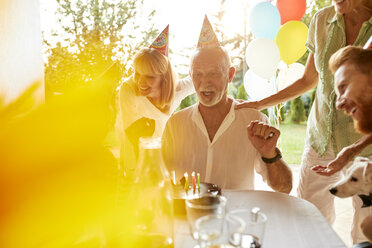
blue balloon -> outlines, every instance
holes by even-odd
[[[276,6],[275,6],[269,2],[261,2],[252,7],[249,16],[249,26],[253,34],[258,38],[267,38],[273,40],[278,32],[281,23],[280,14]]]

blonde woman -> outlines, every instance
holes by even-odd
[[[144,48],[138,52],[133,62],[134,73],[131,77],[127,78],[120,88],[120,92],[119,96],[121,124],[123,133],[122,139],[121,160],[126,172],[134,170],[137,164],[138,148],[138,139],[142,136],[146,136],[161,137],[163,130],[168,119],[180,104],[183,98],[195,92],[191,78],[176,81],[176,77],[168,57],[164,55],[155,48]]]

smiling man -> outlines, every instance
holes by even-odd
[[[344,149],[341,153],[350,153],[353,157],[362,151],[363,149],[372,143],[372,50],[366,50],[360,47],[352,46],[348,46],[337,51],[331,58],[329,63],[331,71],[334,75],[334,86],[337,97],[336,104],[337,109],[344,110],[345,114],[349,115],[353,118],[355,129],[366,135],[352,145]],[[362,232],[368,239],[372,241],[372,207],[360,209],[361,201],[356,195],[353,200],[355,207],[355,215],[353,225],[359,226],[362,225]],[[319,174],[328,176],[342,169],[346,163],[338,166],[336,163],[331,163],[327,166],[318,165],[312,169]],[[359,228],[355,228],[357,231]]]
[[[331,69],[334,73],[335,79],[335,89],[337,96],[337,100],[336,105],[338,109],[343,109],[345,113],[352,116],[355,128],[361,133],[368,134],[371,138],[372,130],[372,50],[365,50],[359,47],[348,46],[338,51],[335,55],[331,57],[330,64]],[[361,222],[361,228],[364,235],[372,242],[372,206],[362,211],[361,216],[368,216]]]
[[[357,131],[366,135],[353,144],[341,150],[336,159],[328,164],[327,166],[319,165],[313,167],[312,170],[321,175],[330,176],[343,169],[352,158],[360,153],[365,148],[372,143],[372,56],[372,50],[354,46],[348,46],[339,50],[330,58],[329,65],[330,69],[334,75],[334,88],[337,96],[336,103],[337,110],[344,110],[345,114],[350,115],[354,122],[354,126]]]
[[[355,128],[362,133],[372,133],[372,50],[365,50],[359,47],[355,47],[349,46],[339,51],[331,61],[331,68],[334,72],[335,82],[335,89],[337,96],[336,108],[344,110],[346,114],[351,115],[354,121]]]
[[[227,96],[228,85],[232,80],[236,69],[231,66],[229,56],[225,49],[219,46],[200,47],[192,57],[190,71],[199,102],[175,114],[168,121],[163,136],[163,144],[164,158],[169,170],[175,170],[178,179],[186,172],[190,173],[194,171],[200,173],[201,181],[213,183],[224,189],[254,189],[254,170],[261,175],[270,187],[277,191],[289,193],[292,187],[292,175],[290,169],[281,158],[280,152],[276,147],[279,132],[272,129],[274,136],[269,135],[269,130],[264,132],[261,125],[252,125],[251,133],[267,137],[265,142],[256,146],[255,142],[247,138],[246,128],[252,121],[268,123],[268,118],[257,110],[248,108],[235,110],[235,100]]]
[[[268,123],[267,117],[256,109],[243,108],[238,110],[234,108],[236,104],[235,100],[227,96],[228,85],[232,80],[236,69],[231,65],[230,58],[226,50],[221,47],[207,17],[205,17],[198,43],[198,48],[191,59],[190,68],[190,73],[199,102],[173,115],[167,122],[163,136],[163,150],[164,158],[169,170],[174,170],[178,178],[182,177],[185,171],[191,174],[192,170],[200,174],[201,181],[216,184],[223,189],[254,189],[254,171],[260,174],[272,189],[289,194],[292,187],[292,172],[282,159],[280,151],[275,147],[280,134],[277,130],[269,128],[268,125],[258,125],[254,123]],[[247,127],[252,121],[250,131],[247,139]]]

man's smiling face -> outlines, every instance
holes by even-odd
[[[357,130],[363,133],[372,133],[372,72],[366,74],[357,69],[355,64],[345,63],[336,70],[335,75],[335,89],[337,96],[336,108],[340,110],[344,110],[346,114],[351,115],[354,121]]]

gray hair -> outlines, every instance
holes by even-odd
[[[213,46],[209,46],[211,47],[206,47],[198,48],[193,54],[191,58],[190,65],[190,69],[192,69],[195,57],[205,53],[214,53],[219,57],[223,58],[224,62],[224,67],[225,65],[227,70],[228,69],[231,67],[231,60],[229,55],[226,49],[220,46],[217,47]]]

